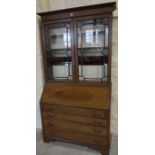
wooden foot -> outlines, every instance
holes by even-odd
[[[46,137],[44,137],[44,142],[46,143],[53,142],[57,141],[55,139],[51,139],[50,137],[50,139]]]
[[[109,155],[109,151],[106,149],[102,149],[101,151],[102,155]]]
[[[44,137],[44,139],[43,139],[45,143],[49,143],[50,141],[48,138]]]
[[[102,155],[109,155],[109,152],[102,152]]]
[[[51,139],[52,143],[53,142],[57,141],[55,139]]]

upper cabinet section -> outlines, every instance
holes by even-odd
[[[57,11],[41,13],[37,14],[41,16],[42,26],[42,39],[43,51],[44,65],[45,81],[47,82],[52,81],[78,83],[86,84],[89,83],[99,83],[105,84],[110,83],[111,69],[111,41],[112,19],[112,12],[115,8],[115,3],[108,3],[106,4],[91,6],[82,7]]]

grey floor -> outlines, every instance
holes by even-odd
[[[85,146],[79,145],[74,144],[65,142],[61,142],[55,141],[57,142],[44,143],[42,139],[42,134],[40,129],[37,129],[36,134],[36,149],[37,155],[102,155],[98,151],[91,149]],[[117,136],[113,134],[112,139],[110,153],[110,155],[118,155],[118,138]]]

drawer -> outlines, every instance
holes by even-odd
[[[86,108],[82,108],[72,107],[67,106],[51,105],[44,105],[43,111],[48,112],[63,113],[65,113],[75,115],[80,115],[91,116],[101,118],[107,118],[107,113],[108,115],[107,111],[103,110],[90,109]]]
[[[62,120],[55,119],[51,120],[48,120],[44,121],[45,128],[49,128],[53,129],[53,128],[57,129],[61,129],[66,130],[73,132],[77,132],[82,133],[96,135],[103,136],[107,136],[108,134],[107,129],[106,127],[102,127],[89,125],[82,123],[73,122]]]
[[[61,139],[72,141],[83,143],[104,146],[107,145],[107,139],[108,138],[94,135],[83,134],[79,132],[76,132],[62,129],[58,129],[52,128],[53,129],[48,129],[48,135],[52,140],[52,138]]]
[[[107,119],[95,118],[91,116],[79,115],[72,115],[65,113],[48,112],[45,112],[43,113],[44,119],[51,121],[55,120],[54,119],[58,120],[62,120],[76,123],[82,123],[95,126],[101,126],[106,127],[107,125]]]

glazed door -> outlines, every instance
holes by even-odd
[[[77,80],[80,82],[101,82],[99,83],[107,82],[109,79],[110,69],[109,65],[110,60],[109,57],[110,49],[110,45],[109,41],[110,35],[109,21],[109,16],[105,16],[103,17],[95,18],[89,17],[91,18],[86,18],[80,19],[76,21],[77,49],[77,59],[78,73]]]
[[[72,81],[73,79],[72,65],[73,67],[72,58],[72,33],[71,22],[57,22],[59,23],[45,24],[44,27],[44,31],[45,37],[44,35],[45,41],[45,56],[46,62],[47,78],[48,80],[63,81]]]

